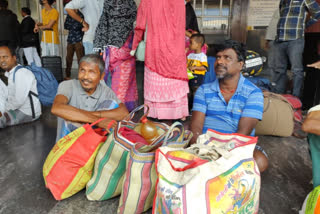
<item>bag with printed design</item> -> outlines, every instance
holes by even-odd
[[[123,180],[126,169],[126,163],[127,157],[132,147],[136,144],[136,140],[129,139],[128,136],[133,136],[129,134],[124,136],[124,133],[128,133],[128,130],[134,130],[139,124],[132,121],[136,113],[140,110],[144,108],[144,105],[138,107],[131,112],[126,119],[120,121],[114,130],[112,130],[105,143],[100,149],[95,160],[94,170],[93,175],[86,187],[86,195],[89,200],[95,200],[99,201],[106,200],[119,195],[121,193]],[[168,129],[167,125],[163,123],[155,123],[159,136],[149,145],[156,145],[162,142]],[[148,113],[149,109],[146,105],[147,111],[141,118],[145,117]],[[122,129],[125,132],[121,132]]]
[[[107,133],[104,129],[98,128],[93,128],[93,126],[105,119],[103,118],[91,124],[86,124],[70,133],[59,140],[54,146],[50,152],[43,166],[43,175],[46,187],[50,190],[56,200],[61,200],[70,197],[84,188],[91,177],[95,158],[100,146],[105,142]]]
[[[192,131],[185,131],[182,124],[176,121],[170,128],[162,144],[156,145],[145,146],[141,144],[137,144],[131,149],[130,153],[127,158],[127,168],[124,179],[122,191],[119,203],[118,213],[125,214],[136,214],[141,213],[146,211],[152,207],[152,202],[154,197],[155,189],[155,185],[157,178],[155,168],[155,150],[160,146],[168,146],[172,148],[183,148],[187,146],[192,137]]]
[[[206,214],[204,213],[217,214],[226,213],[230,214],[241,213],[248,213],[257,214],[259,209],[260,175],[258,167],[253,158],[253,152],[258,138],[236,134],[223,134],[209,129],[206,134],[199,136],[197,143],[186,149],[179,149],[167,147],[161,147],[157,150],[155,159],[158,178],[156,186],[156,191],[153,206],[153,214],[177,213],[182,214],[193,213]]]

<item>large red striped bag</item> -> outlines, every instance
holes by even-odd
[[[133,110],[128,116],[127,118],[119,122],[115,129],[114,129],[108,137],[105,144],[101,147],[98,153],[95,161],[94,170],[92,177],[87,184],[86,189],[86,195],[88,200],[99,201],[106,200],[117,196],[121,193],[123,180],[126,169],[126,163],[127,157],[131,149],[135,144],[135,142],[131,141],[124,136],[120,132],[121,128],[125,127],[132,130],[139,124],[132,121],[136,113],[146,107],[146,113],[141,117],[146,117],[149,110],[148,106],[142,105]],[[163,123],[157,123],[155,122],[159,135],[150,145],[156,145],[162,142],[169,127]]]
[[[127,159],[127,168],[124,179],[123,184],[121,195],[119,202],[118,213],[121,214],[138,214],[146,211],[152,207],[153,200],[155,192],[155,185],[157,178],[155,167],[155,151],[158,147],[163,146],[167,146],[173,148],[183,148],[187,146],[192,137],[192,132],[187,130],[185,131],[183,126],[180,122],[175,122],[170,128],[162,144],[162,145],[149,146],[147,147],[140,144],[136,144],[131,150],[129,155]]]
[[[100,147],[106,140],[107,131],[100,128],[93,128],[93,126],[105,119],[103,118],[91,124],[86,124],[70,133],[59,140],[54,146],[50,152],[43,166],[43,175],[46,187],[50,190],[56,200],[61,200],[71,196],[83,189],[91,177],[95,158]]]
[[[186,149],[179,149],[167,147],[161,147],[157,150],[155,159],[158,178],[156,186],[156,192],[153,205],[153,214],[176,213],[182,214],[193,213],[201,214],[242,213],[258,214],[259,208],[260,178],[259,170],[253,158],[253,152],[258,138],[236,134],[224,134],[210,130],[205,134],[198,137],[197,143]]]

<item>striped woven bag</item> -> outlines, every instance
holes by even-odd
[[[96,201],[106,200],[116,196],[120,194],[121,192],[123,177],[126,170],[126,160],[129,152],[134,145],[135,144],[124,137],[119,133],[120,128],[125,126],[130,129],[133,129],[139,124],[132,121],[136,112],[137,112],[144,108],[144,105],[142,105],[133,110],[126,119],[119,122],[116,128],[109,135],[105,143],[100,149],[96,157],[95,162],[93,176],[87,184],[86,189],[86,195],[89,200],[98,200]],[[155,123],[156,126],[160,134],[158,138],[151,145],[156,145],[162,142],[169,127],[165,124],[161,123]],[[146,105],[147,112],[142,117],[146,116],[149,109]]]
[[[147,146],[140,144],[136,144],[131,150],[127,158],[127,168],[124,179],[123,184],[122,191],[119,203],[118,213],[125,214],[136,214],[144,212],[152,207],[153,200],[155,192],[155,186],[157,178],[155,167],[155,150],[161,145],[157,145]],[[170,128],[162,144],[162,146],[166,146],[174,148],[183,148],[187,146],[192,137],[192,131],[184,131],[184,128],[182,124],[176,121]]]

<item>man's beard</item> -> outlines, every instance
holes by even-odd
[[[89,92],[93,89],[91,88],[86,88],[81,84],[82,87],[84,91]],[[79,80],[82,81],[80,82],[86,81],[90,83],[93,83],[91,81],[86,79]]]
[[[216,78],[219,80],[225,80],[230,78],[234,75],[229,74],[227,68],[223,66],[219,65],[220,66],[216,66],[215,68],[218,72],[220,67],[222,69],[221,72],[222,73],[216,73]]]
[[[81,87],[85,90],[83,91],[89,92],[93,89],[89,88],[87,88]]]
[[[216,76],[218,80],[225,80],[229,79],[233,77],[234,76],[228,73],[222,73],[224,74],[216,75]]]

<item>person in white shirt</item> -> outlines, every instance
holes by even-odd
[[[72,1],[68,3],[65,7],[65,9],[70,16],[74,19],[79,22],[83,25],[84,36],[82,41],[84,46],[85,54],[88,54],[93,53],[93,42],[95,35],[96,28],[99,22],[100,17],[102,13],[104,0],[72,0]],[[84,20],[75,12],[78,8],[84,16]]]
[[[5,104],[8,96],[8,92],[7,87],[4,82],[0,79],[0,93],[1,91],[0,96],[0,112],[4,112],[5,110]]]
[[[41,105],[39,99],[38,100],[37,82],[33,73],[29,70],[17,64],[15,49],[7,46],[0,46],[0,67],[6,71],[5,75],[8,79],[7,91],[8,93],[6,97],[2,100],[5,100],[4,107],[4,111],[0,111],[0,129],[5,127],[33,121],[39,118],[41,114]]]

